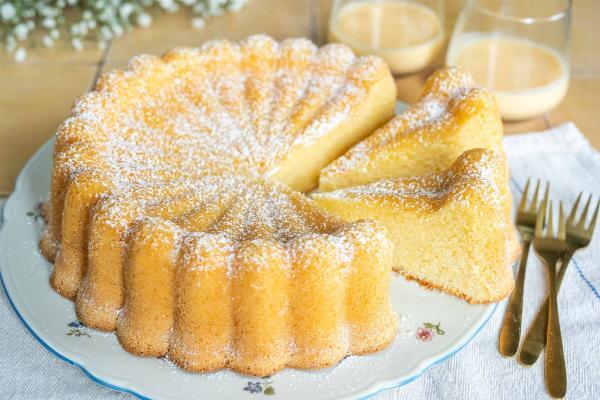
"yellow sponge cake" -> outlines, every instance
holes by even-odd
[[[499,113],[493,96],[486,90],[475,85],[469,73],[461,68],[441,68],[434,72],[425,83],[424,93],[420,101],[413,107],[397,116],[321,171],[318,190],[326,191],[368,183],[387,178],[419,176],[442,171],[449,167],[464,151],[475,148],[487,148],[503,155],[502,142],[503,129]]]
[[[484,303],[497,301],[508,295],[513,287],[512,263],[517,247],[510,218],[511,200],[503,159],[493,152],[485,149],[474,149],[464,153],[448,170],[422,177],[397,178],[330,192],[312,194],[313,199],[326,210],[339,216],[348,221],[371,218],[385,224],[395,247],[393,269],[406,276],[429,286],[441,289],[475,303]]]
[[[355,56],[348,47],[333,44],[319,48],[306,39],[290,39],[280,43],[260,34],[238,43],[222,40],[212,41],[199,48],[175,49],[162,57],[140,56],[131,61],[128,70],[103,73],[95,90],[81,98],[57,133],[49,203],[46,207],[48,221],[40,249],[55,265],[49,282],[59,294],[74,300],[79,320],[88,327],[115,332],[124,349],[143,356],[166,356],[184,369],[205,372],[223,368],[263,376],[287,367],[320,368],[333,365],[349,354],[371,353],[388,345],[396,334],[396,317],[390,305],[389,289],[392,246],[382,225],[370,220],[349,224],[320,210],[302,191],[315,187],[321,169],[393,116],[396,89],[388,68],[380,58]]]

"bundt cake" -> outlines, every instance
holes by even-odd
[[[268,176],[298,190],[305,190],[316,185],[320,169],[391,116],[394,108],[395,87],[387,66],[376,57],[355,57],[344,45],[328,45],[320,49],[305,39],[286,40],[280,44],[265,36],[252,36],[241,44],[224,41],[210,42],[200,49],[177,49],[160,58],[144,55],[133,59],[128,71],[111,71],[101,77],[95,90],[77,102],[69,119],[59,128],[55,149],[49,212],[49,225],[43,238],[42,250],[51,260],[56,257],[57,271],[65,267],[76,271],[55,288],[70,299],[76,295],[83,270],[86,247],[74,242],[85,235],[88,209],[102,193],[113,192],[134,183],[156,183],[176,179],[192,179],[206,171]],[[304,159],[308,155],[312,158],[310,164]]]
[[[382,180],[365,185],[312,195],[313,199],[326,210],[347,220],[374,219],[386,226],[394,246],[394,270],[425,285],[443,290],[474,303],[484,303],[498,301],[510,293],[514,285],[511,265],[518,249],[510,217],[511,201],[504,160],[494,152],[484,149],[473,149],[462,154],[448,170],[442,172],[421,177],[411,177]]]
[[[310,369],[331,366],[350,354],[372,353],[390,344],[396,333],[396,317],[390,305],[389,283],[392,267],[410,277],[476,302],[496,301],[509,293],[513,280],[507,268],[511,243],[507,221],[510,204],[500,138],[501,128],[495,104],[488,93],[474,87],[467,74],[457,69],[443,69],[429,79],[423,100],[416,107],[381,128],[394,114],[395,84],[387,66],[377,57],[355,57],[345,45],[333,44],[318,48],[306,39],[290,39],[279,43],[261,34],[237,43],[216,40],[201,47],[176,49],[162,57],[144,56],[133,58],[127,71],[112,71],[100,77],[96,89],[76,102],[71,115],[57,130],[49,202],[44,206],[47,223],[40,245],[42,253],[55,264],[49,283],[59,294],[74,300],[78,319],[87,326],[116,333],[123,348],[138,355],[166,357],[189,371],[210,371],[226,368],[253,375],[269,375],[287,366]],[[322,191],[391,177],[430,174],[434,175],[389,180],[313,196],[318,203],[301,193],[319,187]],[[445,173],[462,151],[476,147],[492,148],[467,152]]]
[[[333,365],[349,354],[369,353],[385,347],[396,335],[396,319],[389,302],[389,277],[393,247],[380,226],[374,220],[347,224],[320,211],[306,196],[275,183],[233,176],[216,175],[200,178],[191,190],[202,194],[182,203],[181,196],[170,194],[178,183],[165,185],[160,191],[161,205],[150,199],[133,201],[129,193],[103,200],[97,205],[110,213],[95,212],[91,229],[104,238],[111,225],[114,238],[103,246],[90,247],[91,262],[77,297],[77,309],[80,320],[89,326],[111,329],[115,327],[120,342],[126,350],[139,355],[166,356],[183,368],[194,371],[208,371],[227,367],[239,372],[264,376],[288,366],[302,368],[319,368]],[[118,250],[127,252],[127,260],[118,260]],[[117,224],[128,225],[128,233],[119,232]],[[114,320],[119,302],[123,304],[119,317]],[[132,215],[136,215],[135,221],[122,223]]]
[[[493,96],[486,90],[475,85],[471,76],[467,71],[457,67],[438,69],[426,80],[422,98],[416,105],[394,118],[363,141],[354,146],[344,155],[334,161],[321,172],[318,191],[327,191],[364,184],[387,178],[421,176],[442,171],[450,167],[463,152],[475,148],[487,148],[503,156],[502,141],[503,130],[499,112]]]
[[[198,372],[226,368],[263,376],[285,367],[318,368],[332,365],[347,355],[371,352],[385,347],[395,336],[395,318],[390,305],[388,289],[392,247],[381,224],[370,220],[349,224],[326,214],[300,192],[316,186],[320,170],[393,115],[396,88],[386,65],[378,57],[355,57],[345,45],[328,45],[319,49],[306,39],[291,39],[279,43],[266,36],[253,36],[240,43],[213,41],[200,48],[177,49],[160,58],[145,55],[132,60],[127,71],[115,71],[102,75],[95,90],[80,99],[57,132],[46,227],[40,246],[44,255],[55,263],[50,284],[60,294],[75,301],[78,318],[88,326],[115,332],[124,348],[136,354],[168,357],[184,368]]]

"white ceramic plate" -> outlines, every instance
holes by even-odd
[[[110,388],[130,393],[142,398],[181,399],[191,398],[242,399],[254,399],[258,397],[289,399],[325,399],[364,398],[383,390],[409,383],[418,377],[429,367],[445,360],[454,354],[472,339],[486,323],[495,309],[495,305],[471,305],[443,293],[427,290],[398,276],[393,277],[391,295],[394,307],[401,317],[397,338],[386,350],[371,355],[347,358],[334,368],[312,372],[287,369],[269,378],[248,377],[227,371],[207,374],[187,373],[163,359],[136,357],[124,351],[119,345],[114,335],[85,328],[77,322],[72,303],[54,292],[48,282],[52,266],[41,257],[37,247],[43,223],[36,213],[36,204],[47,196],[49,188],[53,141],[44,145],[28,163],[18,178],[15,191],[6,203],[4,211],[4,224],[0,233],[0,275],[9,300],[20,319],[38,341],[58,357],[82,369],[91,379]]]

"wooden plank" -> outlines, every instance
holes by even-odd
[[[0,65],[47,65],[51,64],[64,65],[68,64],[71,65],[75,64],[80,65],[96,65],[101,61],[102,57],[103,51],[98,48],[96,42],[90,41],[84,42],[85,46],[81,51],[76,51],[68,41],[60,39],[55,43],[53,47],[45,47],[40,44],[38,39],[37,44],[33,45],[30,44],[24,47],[27,52],[27,58],[21,63],[16,63],[13,55],[0,50]]]
[[[600,149],[600,124],[598,123],[600,106],[600,75],[596,74],[591,74],[587,76],[575,76],[571,78],[569,90],[565,99],[561,105],[554,111],[548,115],[550,125],[554,126],[569,121],[573,121],[596,149]]]
[[[574,70],[583,69],[600,69],[600,41],[598,37],[600,18],[600,1],[596,0],[578,0],[573,2],[573,6],[570,55],[571,57],[571,66]],[[596,71],[597,76],[600,71]]]
[[[90,89],[97,68],[92,65],[85,66],[75,65],[12,65],[0,65],[0,87],[2,91],[0,98],[0,155],[0,194],[6,194],[12,191],[15,178],[26,162],[40,146],[53,135],[57,127],[66,117],[75,99]]]
[[[191,15],[183,11],[172,14],[163,14],[155,17],[152,27],[148,29],[136,29],[119,38],[115,39],[111,46],[108,56],[107,61],[111,62],[128,60],[135,55],[145,53],[160,55],[170,49],[179,46],[197,46],[209,39],[222,38],[237,40],[244,38],[252,34],[265,33],[270,35],[279,40],[291,37],[311,37],[311,1],[251,0],[239,13],[229,13],[219,17],[208,19],[205,26],[199,30],[191,27]]]

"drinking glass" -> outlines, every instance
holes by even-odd
[[[461,65],[472,73],[476,82],[489,88],[495,96],[503,119],[508,120],[520,120],[540,115],[552,109],[561,102],[567,91],[569,80],[569,56],[571,13],[572,4],[570,0],[467,0],[460,14],[454,29],[446,58],[446,65]]]
[[[333,42],[341,42],[350,46],[357,55],[373,54],[384,59],[394,74],[404,74],[418,71],[430,65],[442,49],[446,38],[444,24],[444,0],[334,0],[329,22],[328,39]]]

